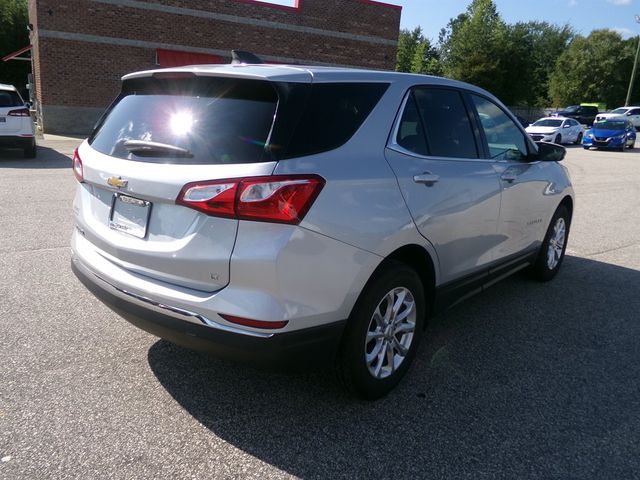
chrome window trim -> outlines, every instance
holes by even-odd
[[[496,163],[496,159],[476,158],[448,157],[423,155],[410,151],[398,144],[396,140],[399,132],[401,122],[408,99],[411,94],[413,89],[422,87],[427,88],[432,87],[428,85],[412,85],[406,92],[402,101],[392,128],[392,132],[388,141],[386,147],[399,153],[416,158],[421,159],[444,161],[469,162],[483,162]],[[446,85],[446,89],[453,89],[461,94],[464,91]],[[438,88],[440,85],[434,85],[433,88]]]

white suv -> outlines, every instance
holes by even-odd
[[[28,107],[23,100],[16,88],[12,85],[0,84],[0,147],[6,147],[19,148],[23,149],[25,158],[36,158],[36,145],[33,124]]]
[[[636,106],[627,106],[625,107],[620,107],[609,112],[605,113],[599,113],[596,117],[595,121],[598,122],[614,118],[622,117],[630,121],[636,129],[640,128],[640,107]]]

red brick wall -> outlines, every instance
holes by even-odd
[[[207,18],[114,5],[87,0],[30,0],[30,20],[34,25],[34,62],[37,91],[43,105],[98,107],[105,108],[117,93],[121,75],[132,71],[155,68],[155,49],[54,38],[37,32],[50,31],[168,44],[179,50],[194,48],[229,51],[233,48],[252,51],[259,55],[313,62],[387,69],[394,68],[401,9],[365,0],[299,0],[297,8],[276,8],[248,0],[148,0],[144,3],[212,12],[257,20],[378,38],[384,43],[347,38],[236,23]]]

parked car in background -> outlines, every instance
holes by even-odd
[[[554,277],[562,264],[574,206],[573,193],[567,170],[559,164],[567,150],[551,143],[534,143],[500,101],[482,89],[457,81],[420,75],[335,68],[274,65],[190,66],[125,75],[120,95],[73,156],[73,170],[78,182],[74,203],[75,227],[72,237],[72,268],[80,280],[101,300],[136,326],[181,345],[209,350],[216,355],[261,365],[318,365],[335,368],[346,389],[366,398],[378,398],[394,387],[410,366],[429,315],[525,267],[542,282]]]
[[[629,106],[625,107],[620,107],[609,112],[599,113],[596,117],[596,122],[617,117],[621,117],[627,119],[633,124],[636,129],[640,128],[640,107],[636,106]]]
[[[582,145],[586,149],[593,147],[597,148],[614,149],[622,151],[627,147],[634,148],[636,137],[636,130],[632,123],[627,119],[619,117],[613,117],[596,123],[585,133]]]
[[[36,155],[36,147],[34,126],[30,113],[29,108],[25,103],[16,88],[12,85],[0,84],[0,147],[18,148],[22,149],[26,158],[34,158]]]
[[[578,105],[573,105],[565,108],[565,109],[552,113],[551,116],[556,116],[561,117],[572,118],[576,120],[580,123],[589,126],[593,124],[598,113],[598,107],[594,106]]]
[[[539,141],[552,142],[557,144],[568,143],[580,144],[583,137],[583,126],[576,120],[571,118],[555,117],[546,117],[538,120],[526,128],[527,133],[531,136],[534,141]]]

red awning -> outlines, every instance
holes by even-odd
[[[211,64],[220,64],[225,63],[223,57],[210,54],[160,49],[156,50],[157,63],[162,67],[175,67],[188,65]]]
[[[8,61],[13,59],[20,60],[31,60],[28,58],[15,58],[24,53],[28,51],[32,48],[32,44],[27,46],[22,48],[3,57],[2,56],[2,61]]]

